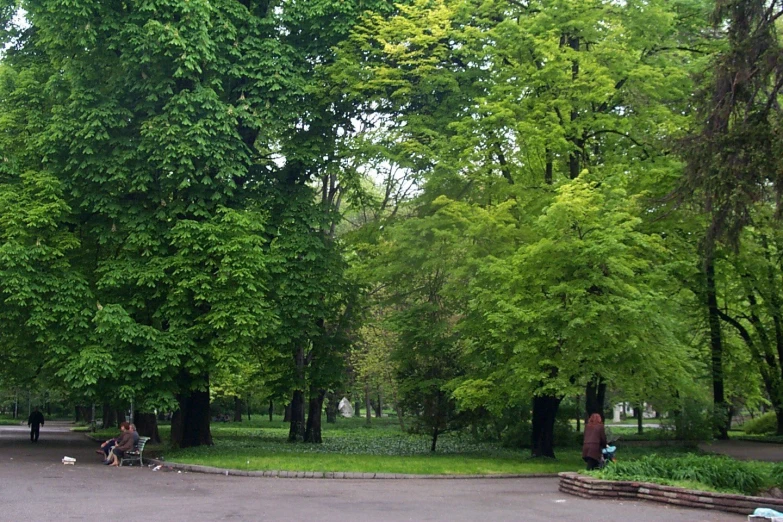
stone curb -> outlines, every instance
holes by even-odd
[[[739,495],[709,492],[636,481],[618,481],[602,480],[572,472],[562,472],[558,474],[560,480],[559,491],[588,499],[604,498],[617,499],[625,498],[649,500],[679,506],[718,510],[742,514],[747,514],[759,507],[770,508],[779,511],[783,508],[783,499]]]
[[[502,474],[482,475],[478,474],[470,475],[430,475],[408,474],[378,473],[346,472],[285,471],[281,470],[248,471],[169,462],[156,459],[144,459],[154,466],[162,466],[171,470],[232,476],[254,477],[310,479],[439,479],[450,479],[454,480],[465,479],[498,479],[541,478],[555,478],[555,474]]]

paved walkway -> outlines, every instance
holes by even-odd
[[[30,444],[27,426],[0,426],[0,519],[12,521],[73,520],[117,520],[130,517],[148,522],[243,520],[343,522],[347,520],[388,522],[421,521],[473,522],[481,520],[539,522],[559,521],[580,522],[599,520],[606,522],[739,522],[747,519],[743,516],[703,510],[677,508],[639,501],[605,501],[587,500],[558,493],[556,478],[447,480],[343,480],[255,478],[157,471],[136,467],[110,468],[102,465],[94,451],[97,446],[82,434],[70,432],[67,424],[46,423],[37,444]],[[60,460],[67,455],[77,459],[76,466],[64,466]]]
[[[725,441],[714,441],[710,443],[703,443],[699,445],[699,449],[705,452],[727,455],[739,460],[754,460],[770,462],[779,462],[783,461],[783,445],[771,443],[737,440],[729,440]]]

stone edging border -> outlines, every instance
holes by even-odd
[[[376,473],[344,472],[284,471],[280,470],[248,471],[169,462],[156,459],[145,459],[145,462],[149,462],[156,466],[160,465],[171,470],[212,474],[218,474],[228,476],[259,477],[311,479],[498,479],[521,478],[555,478],[554,474],[511,474],[475,475],[430,475],[408,474]]]
[[[714,493],[636,481],[616,481],[602,480],[572,472],[560,472],[559,491],[588,499],[603,498],[621,499],[622,498],[650,500],[680,506],[727,511],[746,515],[753,512],[758,507],[770,508],[779,511],[783,509],[783,499],[748,496],[734,494]]]

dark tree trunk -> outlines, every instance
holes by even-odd
[[[102,404],[102,429],[105,429],[117,426],[116,410],[106,403]]]
[[[327,423],[336,423],[339,412],[338,408],[339,404],[337,400],[337,395],[333,391],[327,392],[327,398],[328,402],[326,408],[326,413]]]
[[[545,174],[544,178],[545,184],[549,185],[553,185],[553,162],[552,153],[550,149],[546,147],[545,154],[546,159],[545,170]]]
[[[174,414],[171,423],[171,433],[172,445],[176,448],[186,448],[213,444],[210,428],[210,411],[209,392],[208,388],[204,390],[195,390],[176,396],[180,407]]]
[[[602,421],[605,420],[605,412],[604,407],[605,403],[606,383],[603,379],[599,378],[597,380],[591,381],[586,385],[585,396],[585,413],[587,417],[595,413],[600,414]]]
[[[273,420],[274,412],[274,404],[273,400],[270,399],[269,403],[268,412],[268,417],[270,422],[274,421]]]
[[[435,452],[439,434],[440,434],[439,430],[436,426],[433,430],[431,442],[431,446],[430,450],[431,452]]]
[[[249,422],[251,419],[251,397],[249,393],[245,401],[246,405],[246,408],[247,418]]]
[[[365,414],[366,422],[366,426],[371,426],[371,417],[372,411],[371,400],[369,392],[369,385],[365,384],[364,390],[365,402],[366,416]]]
[[[134,418],[137,431],[140,436],[150,437],[149,443],[160,443],[161,439],[158,428],[157,419],[155,413],[144,413],[137,411],[134,414]]]
[[[720,321],[720,317],[715,280],[715,272],[714,259],[710,249],[710,253],[706,254],[704,261],[706,303],[708,311],[708,321],[710,333],[713,399],[715,414],[715,430],[718,439],[728,440],[728,427],[727,423],[728,413],[728,405],[725,400],[724,383],[724,374],[722,366],[722,335]]]
[[[234,419],[233,417],[234,422],[242,422],[242,400],[238,397],[234,397]]]
[[[577,433],[581,431],[581,418],[582,412],[581,414],[580,401],[581,398],[578,394],[575,399],[576,421],[576,431]]]
[[[360,417],[362,408],[361,404],[362,403],[358,400],[355,401],[354,413],[356,417]]]
[[[296,387],[293,393],[291,405],[291,414],[288,441],[293,442],[301,441],[304,439],[305,427],[305,415],[304,406],[305,400],[304,396],[305,376],[305,358],[304,347],[300,345],[296,348],[295,357]]]
[[[304,436],[304,442],[321,444],[322,442],[322,419],[323,403],[326,393],[325,389],[317,390],[311,390],[306,428]]]
[[[285,406],[284,411],[284,417],[283,422],[290,422],[291,420],[291,415],[292,407],[290,403]],[[272,419],[271,414],[270,416],[270,422]],[[270,403],[271,405],[271,400]]]
[[[291,405],[291,415],[288,439],[289,442],[295,442],[302,441],[304,438],[305,429],[304,392],[301,390],[295,390],[293,394]]]
[[[376,418],[381,418],[382,416],[382,400],[380,394],[379,394],[377,398],[377,405],[374,405],[375,413]]]
[[[581,157],[583,153],[584,141],[578,137],[577,122],[579,118],[579,113],[575,108],[570,113],[571,119],[571,124],[573,136],[569,140],[574,148],[569,153],[569,178],[573,180],[577,178],[581,171]],[[567,43],[570,48],[575,51],[580,51],[580,39],[575,36],[567,36]],[[579,63],[578,58],[574,58],[572,65],[572,80],[575,81],[579,78]]]
[[[77,406],[77,421],[81,421],[87,423],[91,422],[92,418],[92,413],[91,408],[84,406]]]
[[[533,399],[531,452],[533,457],[555,457],[554,448],[554,426],[557,412],[562,398],[553,396],[537,396]]]
[[[776,435],[783,435],[783,408],[775,408],[775,413],[777,422],[777,426]]]
[[[643,415],[644,407],[642,403],[636,410],[637,424],[637,432],[639,435],[643,434]]]

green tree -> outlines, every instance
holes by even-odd
[[[703,300],[709,323],[713,382],[713,400],[716,411],[716,431],[721,438],[728,438],[729,406],[725,397],[723,369],[724,334],[722,330],[716,283],[715,252],[722,240],[736,247],[743,227],[750,223],[753,204],[774,197],[779,202],[781,189],[779,148],[781,141],[779,100],[782,86],[779,78],[783,69],[783,50],[780,45],[777,21],[783,12],[783,8],[777,2],[722,0],[717,2],[713,16],[717,28],[726,33],[726,48],[716,55],[703,84],[698,103],[701,128],[684,142],[689,166],[681,190],[685,197],[696,196],[709,220],[700,249],[702,258]]]
[[[60,377],[81,390],[107,383],[118,385],[120,399],[144,396],[146,404],[178,402],[172,429],[173,442],[181,447],[209,443],[209,382],[211,369],[241,368],[246,358],[264,352],[267,360],[290,347],[280,337],[284,304],[274,300],[287,292],[270,293],[270,284],[280,284],[280,270],[291,270],[297,260],[277,245],[296,241],[281,234],[304,232],[319,241],[321,217],[311,221],[317,207],[307,183],[318,174],[314,144],[315,117],[298,112],[316,97],[307,95],[314,78],[311,45],[317,41],[303,34],[339,5],[312,1],[289,5],[227,1],[156,2],[139,5],[90,2],[67,6],[47,0],[21,2],[30,26],[7,54],[3,104],[4,155],[9,158],[2,181],[4,197],[17,198],[20,190],[39,190],[26,212],[39,215],[46,204],[52,206],[46,220],[33,225],[48,229],[48,237],[37,235],[33,227],[10,220],[3,245],[15,257],[2,269],[26,273],[26,279],[3,281],[2,294],[18,296],[15,325],[29,325],[36,308],[55,311],[44,321],[3,336],[2,345],[20,346],[58,367]],[[324,301],[334,301],[325,272],[314,288],[298,288],[296,304],[317,324]],[[44,264],[29,257],[39,242],[48,259]],[[283,214],[307,226],[283,228],[278,219]],[[28,239],[5,239],[15,228],[23,227]],[[326,336],[312,325],[305,332],[320,341]],[[329,259],[340,257],[332,247],[319,250]],[[37,282],[48,277],[47,287]]]
[[[685,369],[684,349],[674,334],[674,311],[665,291],[667,253],[658,237],[640,232],[639,207],[623,190],[588,181],[584,175],[558,189],[557,197],[534,226],[535,239],[520,247],[516,254],[487,265],[480,273],[480,279],[472,286],[471,313],[474,321],[486,324],[486,333],[475,343],[501,352],[508,366],[485,376],[488,388],[495,379],[511,378],[515,384],[533,393],[533,430],[532,451],[534,456],[555,456],[552,445],[555,416],[562,397],[576,394],[575,386],[583,385],[595,375],[626,389],[652,382],[662,384],[675,382]]]

